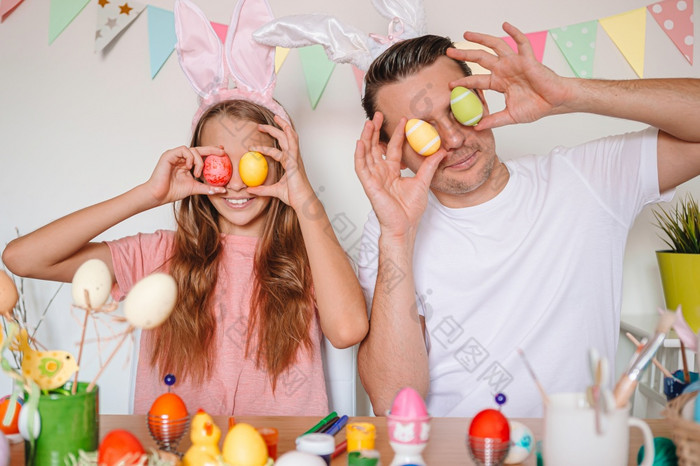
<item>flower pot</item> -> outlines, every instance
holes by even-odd
[[[99,443],[99,395],[97,386],[90,392],[86,391],[88,384],[79,381],[76,395],[41,395],[39,400],[38,409],[41,422],[41,430],[32,450],[29,442],[25,442],[25,456],[27,465],[48,466],[62,466],[66,464],[65,459],[70,454],[77,457],[80,450],[91,452],[97,450]],[[70,382],[66,388],[70,389]]]
[[[700,254],[688,254],[665,251],[656,251],[657,259],[659,265],[666,305],[669,310],[674,310],[681,305],[684,318],[692,330],[697,333],[700,328]]]

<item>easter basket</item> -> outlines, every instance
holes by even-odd
[[[700,466],[700,424],[684,416],[684,411],[687,411],[686,405],[697,396],[697,392],[681,394],[668,403],[666,408],[663,413],[671,424],[672,438],[676,446],[676,454],[679,460],[678,464],[682,466]]]

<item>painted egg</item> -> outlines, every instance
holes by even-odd
[[[469,427],[469,436],[477,438],[484,438],[497,439],[503,441],[509,441],[510,437],[510,430],[508,421],[500,411],[493,409],[485,409],[477,414],[473,419]]]
[[[450,103],[452,112],[455,117],[462,125],[473,126],[477,124],[481,119],[483,115],[483,104],[477,95],[472,91],[464,87],[458,86],[451,91],[451,99]]]
[[[416,390],[410,387],[404,387],[398,392],[393,401],[390,412],[392,416],[394,416],[406,419],[415,419],[427,417],[428,415],[427,409],[424,400]]]
[[[14,307],[18,301],[19,297],[17,289],[13,281],[10,277],[4,270],[0,270],[0,314],[4,315],[8,317],[10,316]]]
[[[412,147],[414,151],[421,155],[426,156],[432,155],[439,150],[441,143],[440,137],[436,129],[431,125],[423,120],[415,119],[409,119],[405,126],[405,132],[408,143]]]
[[[90,307],[96,309],[104,305],[109,297],[112,286],[111,272],[107,265],[102,261],[98,259],[90,259],[83,263],[77,270],[72,281],[72,297],[74,304],[78,306],[87,307],[89,303],[86,301],[85,290],[88,294]]]
[[[150,409],[148,414],[152,416],[166,417],[172,421],[181,419],[186,417],[188,413],[185,403],[178,395],[169,392],[161,395],[155,400]]]
[[[232,174],[232,164],[230,159],[227,155],[219,156],[209,155],[204,160],[204,165],[202,175],[207,183],[213,186],[225,186],[230,181]]]
[[[241,179],[247,186],[252,187],[258,186],[263,184],[268,174],[268,163],[264,156],[258,152],[252,151],[244,154],[239,161],[239,172]]]
[[[517,421],[509,421],[510,437],[510,446],[508,454],[505,460],[505,464],[516,464],[523,463],[531,454],[535,445],[535,438],[533,432],[525,425]]]
[[[295,451],[290,451],[279,457],[274,464],[277,466],[326,466],[326,463],[320,456],[305,452]]]
[[[142,463],[142,458],[146,453],[140,441],[130,432],[125,430],[117,429],[109,432],[104,438],[99,446],[98,455],[98,462],[100,466],[134,466]]]
[[[20,411],[22,407],[22,399],[20,398],[15,402],[14,413],[10,421],[9,425],[5,425],[2,421],[3,421],[7,411],[10,406],[11,396],[9,395],[2,398],[0,402],[0,431],[4,434],[10,435],[19,433],[18,420]]]
[[[37,438],[41,431],[41,419],[37,409],[29,407],[30,406],[26,404],[22,406],[18,420],[18,424],[20,435],[26,440],[30,440],[29,433],[33,432],[33,438]],[[29,425],[30,415],[30,409],[33,413],[31,431]]]
[[[227,434],[223,444],[222,453],[225,462],[231,466],[264,466],[268,460],[268,452],[267,447],[260,433],[251,425],[244,423],[237,423]]]
[[[124,313],[127,320],[132,326],[144,329],[152,329],[162,324],[170,315],[175,305],[177,297],[177,285],[175,281],[170,275],[163,273],[155,273],[145,277],[135,284],[128,294],[124,302]]]

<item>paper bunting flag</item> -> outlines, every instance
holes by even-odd
[[[554,29],[549,30],[551,36],[564,56],[574,73],[581,78],[592,78],[594,56],[596,45],[597,27],[598,21],[594,20]]]
[[[212,22],[211,21],[211,25],[214,31],[220,40],[222,44],[225,44],[228,29],[228,25]]]
[[[600,24],[612,40],[639,77],[643,78],[646,28],[646,17],[647,9],[644,7],[598,20]]]
[[[363,92],[364,77],[365,73],[364,71],[358,68],[354,65],[351,65],[352,69],[360,95],[362,96]]]
[[[312,108],[315,109],[335,67],[335,63],[329,60],[326,55],[322,45],[313,45],[306,47],[300,48],[299,51],[303,70],[305,77],[308,93]]]
[[[51,0],[49,16],[49,44],[52,44],[53,42],[82,10],[89,2],[91,0]]]
[[[174,12],[149,5],[148,8],[148,19],[149,51],[151,78],[154,78],[165,62],[175,49],[176,39],[174,20]]]
[[[691,65],[693,62],[694,31],[693,20],[693,0],[664,0],[647,7],[652,16],[688,61]]]
[[[120,0],[98,0],[97,13],[97,21],[95,37],[95,52],[101,51],[135,19],[136,19],[145,8],[145,4],[132,1]]]
[[[532,46],[537,61],[542,62],[544,51],[546,41],[547,31],[542,31],[538,32],[530,33],[525,34],[530,42]],[[507,36],[502,38],[513,50],[517,52],[517,45],[513,39],[509,36]]]
[[[275,73],[278,73],[282,65],[286,59],[289,53],[290,49],[282,47],[277,46],[275,53]]]
[[[23,0],[0,0],[0,22],[4,21],[6,17],[10,15],[15,9]]]

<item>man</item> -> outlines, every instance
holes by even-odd
[[[516,349],[521,348],[548,392],[584,390],[591,382],[587,350],[594,348],[614,363],[619,327],[623,253],[629,229],[644,205],[672,198],[673,188],[700,173],[700,81],[695,79],[608,81],[562,78],[537,61],[525,34],[506,22],[503,29],[517,42],[516,53],[503,40],[485,34],[465,33],[464,39],[490,47],[497,54],[453,49],[449,40],[427,35],[395,44],[373,62],[366,76],[363,102],[368,118],[355,151],[356,171],[374,209],[365,227],[359,265],[360,280],[371,306],[370,332],[359,348],[358,361],[359,373],[377,414],[385,414],[398,389],[410,385],[426,397],[430,413],[435,416],[471,416],[483,408],[495,407],[494,396],[501,391],[508,399],[503,411],[510,416],[540,416],[543,403]],[[571,149],[559,148],[544,156],[529,156],[504,162],[498,158],[492,128],[570,112],[586,112],[644,122],[652,127],[641,132],[606,138]],[[490,115],[485,101],[484,117],[476,127],[462,126],[450,113],[450,90],[457,85],[476,90],[482,101],[485,88],[504,93],[506,109]],[[404,141],[404,124],[413,117],[432,123],[441,137],[443,147],[431,157],[421,157]],[[489,75],[470,76],[461,61],[475,62],[489,70]],[[400,168],[409,168],[416,176],[402,178]]]

